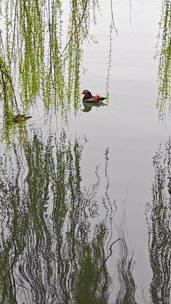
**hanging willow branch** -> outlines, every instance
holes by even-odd
[[[7,87],[9,83],[9,88],[12,92],[12,97],[14,100],[17,112],[18,113],[20,112],[19,109],[17,101],[13,84],[11,76],[7,67],[2,57],[0,55],[0,83],[2,86],[2,90],[4,97],[7,97]]]

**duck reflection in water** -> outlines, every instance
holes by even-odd
[[[84,107],[82,111],[84,112],[88,112],[92,110],[93,107],[96,107],[107,106],[107,104],[101,101],[100,101],[97,103],[92,103],[91,101],[91,103],[83,101],[83,105]]]

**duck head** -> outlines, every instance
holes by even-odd
[[[82,94],[84,94],[83,100],[89,99],[93,97],[90,91],[86,90],[83,90]]]

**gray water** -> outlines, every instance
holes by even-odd
[[[74,132],[80,137],[86,135],[89,141],[83,156],[83,169],[85,180],[90,184],[94,177],[91,171],[96,164],[103,168],[102,158],[105,148],[109,147],[109,166],[110,188],[111,197],[115,199],[119,210],[123,210],[124,216],[124,229],[130,251],[134,253],[133,258],[135,262],[133,270],[136,286],[136,303],[149,303],[149,288],[152,277],[152,273],[149,260],[148,239],[148,228],[146,216],[146,210],[152,202],[152,185],[154,178],[153,158],[160,144],[165,142],[170,135],[171,125],[169,117],[166,122],[160,121],[156,107],[157,91],[158,59],[155,60],[158,29],[160,17],[160,1],[140,1],[132,3],[131,16],[129,10],[129,1],[119,1],[114,3],[115,20],[118,27],[118,37],[113,33],[112,52],[112,61],[110,73],[109,98],[109,106],[104,108],[95,108],[89,113],[81,112],[74,122]],[[105,85],[104,81],[106,73],[107,50],[109,35],[106,30],[110,16],[110,12],[104,4],[99,18],[101,25],[97,24],[92,30],[94,37],[99,42],[86,50],[84,65],[87,71],[82,77],[82,87],[94,92],[105,94]],[[114,252],[109,265],[110,272],[115,261]],[[115,297],[111,296],[110,303],[115,303]],[[111,273],[114,285],[115,276]],[[160,303],[166,303],[163,298]]]

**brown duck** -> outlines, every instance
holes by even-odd
[[[23,122],[27,120],[33,116],[28,116],[24,114],[17,114],[13,116],[13,122],[14,122],[18,123]]]
[[[107,97],[102,97],[99,95],[97,95],[93,96],[91,92],[87,90],[85,90],[81,93],[84,94],[83,101],[86,102],[98,103],[100,101],[107,99]]]

